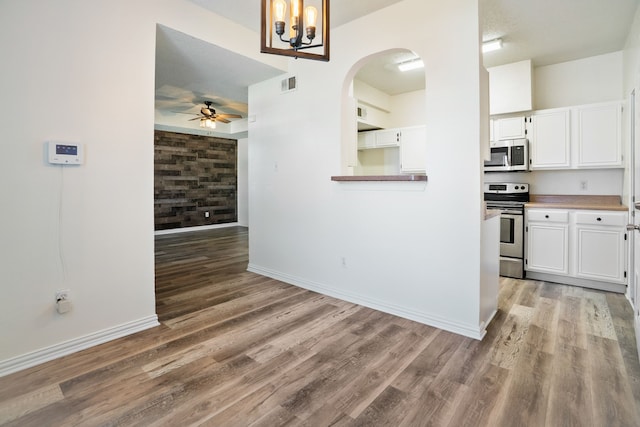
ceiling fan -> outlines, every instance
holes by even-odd
[[[203,127],[215,128],[215,122],[218,121],[224,123],[231,123],[228,119],[233,118],[242,118],[242,116],[236,114],[216,113],[216,110],[211,107],[213,101],[204,101],[205,106],[200,109],[200,115],[188,121],[200,120],[200,126]]]

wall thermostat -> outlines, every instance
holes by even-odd
[[[83,163],[83,148],[82,144],[76,143],[64,142],[48,141],[48,160],[51,164],[74,165],[79,165]]]

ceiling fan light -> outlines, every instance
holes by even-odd
[[[216,127],[215,121],[210,119],[204,119],[200,121],[200,127],[212,129],[215,129]]]
[[[497,39],[490,40],[482,43],[482,52],[484,53],[493,51],[501,49],[503,46],[503,42],[501,38],[497,38]]]

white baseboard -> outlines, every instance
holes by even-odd
[[[157,315],[152,315],[147,317],[123,324],[64,342],[2,361],[0,361],[0,377],[64,356],[119,338],[139,332],[159,325]]]
[[[231,227],[236,227],[240,226],[247,227],[237,222],[231,223],[217,224],[202,226],[188,227],[182,228],[163,230],[154,231],[154,235],[163,235],[179,233],[199,231],[215,229]]]
[[[248,271],[275,279],[299,287],[377,310],[421,323],[461,335],[480,340],[487,334],[485,328],[491,319],[485,322],[481,325],[472,325],[451,321],[436,315],[422,312],[370,298],[360,294],[355,294],[338,290],[331,287],[304,279],[261,267],[250,263],[247,269]]]

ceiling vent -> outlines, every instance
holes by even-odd
[[[281,80],[281,92],[288,92],[297,89],[297,81],[295,76],[294,76]]]

